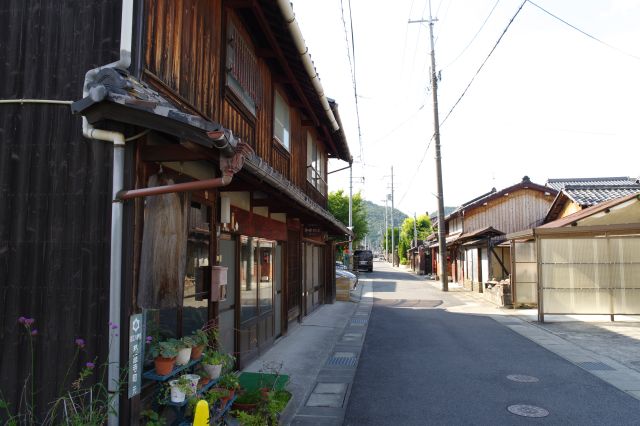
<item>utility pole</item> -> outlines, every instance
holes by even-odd
[[[414,214],[414,247],[417,247],[417,219],[415,211]]]
[[[385,194],[385,227],[384,240],[385,260],[388,261],[388,244],[387,240],[388,230],[388,210],[387,212],[388,206],[388,194]]]
[[[395,266],[395,241],[394,208],[394,185],[393,166],[391,166],[391,231],[392,229],[391,236],[392,245],[391,249],[392,261],[392,265]]]
[[[421,20],[409,21],[409,23],[421,23],[428,22],[430,35],[431,57],[431,77],[433,101],[434,123],[435,154],[437,181],[438,215],[438,228],[439,250],[438,256],[439,264],[439,273],[442,291],[448,292],[447,263],[445,233],[444,208],[441,157],[439,119],[438,109],[437,86],[436,68],[433,30],[433,26],[437,19],[434,19],[431,14],[431,0],[429,0],[429,21]]]
[[[350,162],[349,169],[349,181],[350,185],[349,186],[349,219],[348,217],[349,224],[348,228],[353,233],[352,212],[352,196],[353,184],[352,169],[352,165]],[[349,241],[349,266],[352,266],[351,261],[353,253],[353,247],[352,243],[354,237],[350,236]]]

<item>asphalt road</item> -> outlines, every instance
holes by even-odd
[[[373,280],[374,305],[345,416],[345,425],[509,425],[532,424],[559,425],[640,425],[640,402],[585,371],[485,316],[447,312],[446,307],[460,304],[453,293],[444,294],[406,273],[393,271],[377,261],[373,273],[360,275]],[[507,408],[518,403],[546,409],[549,414],[542,418],[523,417],[510,413]],[[515,382],[506,377],[514,374],[536,377],[538,382]]]

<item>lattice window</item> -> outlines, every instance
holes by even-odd
[[[251,45],[230,18],[227,28],[227,35],[226,80],[227,86],[243,103],[252,114],[255,115],[257,106],[260,102],[260,96],[262,89],[260,75],[258,68],[257,58]]]

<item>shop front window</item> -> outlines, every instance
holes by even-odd
[[[251,237],[241,236],[240,278],[241,322],[246,322],[272,310],[273,306],[273,264],[275,249],[275,242]]]
[[[260,273],[259,300],[260,312],[261,314],[271,310],[273,302],[272,298],[273,290],[273,265],[274,243],[269,241],[261,241],[260,246]]]
[[[242,236],[241,241],[240,272],[240,292],[241,314],[241,322],[244,322],[257,316],[257,267],[256,256],[257,242],[255,238]]]

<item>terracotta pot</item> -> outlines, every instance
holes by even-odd
[[[240,403],[234,402],[232,408],[235,410],[246,411],[244,412],[253,413],[256,409],[258,404],[256,403]]]
[[[205,347],[204,345],[199,345],[201,346],[196,346],[192,348],[191,355],[191,359],[199,359],[202,355],[203,351]]]
[[[154,359],[156,374],[163,376],[171,373],[174,367],[176,359],[175,357],[169,358],[158,357]]]
[[[260,388],[261,395],[264,399],[268,398],[268,395],[270,391],[270,389],[265,387],[266,388]]]

